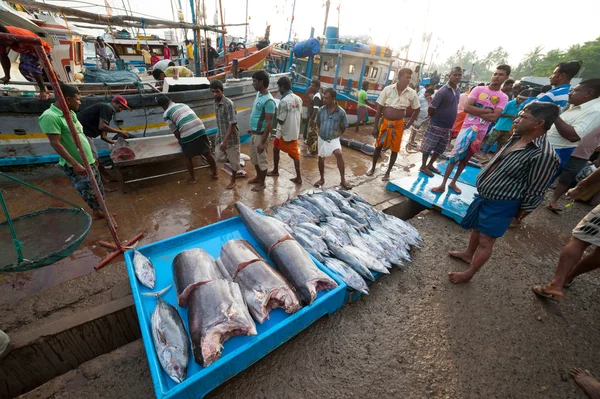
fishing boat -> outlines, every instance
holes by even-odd
[[[163,110],[156,104],[156,97],[161,93],[155,86],[154,81],[132,79],[131,83],[106,83],[101,85],[85,83],[74,83],[74,71],[80,71],[73,66],[80,66],[83,54],[81,36],[72,30],[66,30],[66,20],[63,25],[53,24],[52,28],[38,25],[35,31],[46,38],[59,36],[55,33],[50,33],[49,29],[62,29],[58,26],[65,26],[64,43],[48,40],[56,54],[53,58],[62,60],[58,66],[65,65],[57,71],[62,81],[77,84],[83,94],[81,110],[98,102],[108,102],[115,95],[120,94],[126,98],[132,110],[117,114],[117,125],[138,137],[171,134],[163,119]],[[21,78],[19,83],[15,75],[11,85],[24,91],[20,95],[0,96],[0,113],[3,122],[0,126],[0,166],[54,162],[57,157],[46,136],[41,132],[38,121],[39,115],[51,106],[52,100],[41,100],[25,95],[24,87],[37,88]],[[209,89],[209,81],[205,78],[187,78],[175,82],[170,80],[171,86],[164,94],[170,97],[172,101],[189,105],[203,121],[210,135],[216,131],[213,96]],[[248,129],[250,112],[256,93],[252,85],[251,71],[236,78],[231,78],[224,81],[225,95],[235,102],[240,130],[244,132]],[[10,12],[11,19],[3,19],[4,14],[0,14],[0,23],[13,25],[33,29],[28,14],[23,15]],[[274,94],[277,90],[276,82],[280,76],[276,75],[271,78],[269,89]],[[178,91],[173,85],[182,82],[193,89]],[[97,140],[98,147],[101,152],[108,149],[105,143]],[[68,62],[56,56],[61,51],[68,55]],[[248,61],[248,70],[261,61]],[[55,6],[39,3],[40,8],[51,9]],[[61,7],[62,13],[69,14],[70,10],[66,7]],[[259,51],[264,51],[263,55],[270,51],[270,46]],[[94,15],[95,19],[109,17]],[[81,10],[76,10],[80,16]]]
[[[332,87],[337,91],[336,101],[346,112],[350,123],[356,122],[357,116],[357,95],[364,82],[369,82],[368,96],[370,101],[375,102],[384,87],[392,83],[399,69],[410,63],[417,64],[420,63],[394,57],[391,48],[366,43],[355,39],[345,40],[339,37],[339,31],[337,27],[327,27],[325,37],[320,46],[306,53],[306,46],[312,46],[307,41],[294,44],[290,57],[284,64],[284,68],[289,68],[292,64],[297,77],[292,90],[306,100],[308,87],[313,76],[318,77],[323,88]],[[375,110],[369,108],[369,116],[375,116]],[[301,58],[295,55],[300,52]]]

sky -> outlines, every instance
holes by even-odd
[[[597,22],[598,0],[578,0],[573,2],[573,7],[558,7],[541,0],[504,0],[500,1],[464,0],[457,2],[438,0],[408,1],[404,0],[331,0],[328,25],[338,26],[338,5],[340,36],[370,36],[375,44],[400,48],[410,43],[408,58],[415,61],[442,63],[463,46],[468,50],[475,50],[482,57],[488,52],[500,46],[509,52],[509,62],[514,68],[528,51],[538,45],[542,45],[545,51],[557,48],[565,49],[574,44],[592,40],[600,36],[600,28]],[[252,36],[262,36],[267,24],[271,24],[271,42],[284,42],[288,40],[294,0],[248,0],[249,30]],[[297,0],[291,37],[303,40],[309,38],[311,26],[315,28],[315,36],[322,36],[325,14],[325,0]],[[187,21],[191,21],[189,0],[132,0],[128,0],[134,12],[145,13],[159,18],[172,19],[170,1],[174,2],[175,7],[182,1],[183,9]],[[244,23],[246,16],[246,0],[221,0],[226,24]],[[60,0],[47,0],[55,4],[82,7],[85,11],[105,13],[104,7],[92,7]],[[205,4],[208,24],[214,23],[218,0],[207,0]],[[228,32],[235,36],[244,36],[244,27],[229,27]],[[122,8],[123,0],[107,0],[116,13],[122,13],[115,8]],[[423,34],[431,34],[432,39],[428,49],[423,40]],[[557,28],[556,20],[564,21],[564,29]],[[84,0],[91,3],[103,4],[105,0]],[[552,30],[545,28],[550,23]]]

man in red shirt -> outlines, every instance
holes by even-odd
[[[0,45],[0,63],[4,71],[4,76],[1,80],[6,85],[10,80],[11,62],[8,56],[9,51],[12,50],[20,54],[19,70],[25,79],[31,82],[36,82],[40,91],[39,99],[48,99],[50,95],[44,83],[44,74],[43,65],[36,53],[33,45],[25,44],[16,42],[7,46],[4,44]],[[0,25],[0,33],[7,33],[17,35],[33,37],[39,38],[36,34],[28,30],[11,26],[4,26]],[[50,59],[51,56],[51,47],[44,40],[40,38],[43,47]]]

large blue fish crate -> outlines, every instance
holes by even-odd
[[[222,245],[229,240],[238,239],[246,239],[272,267],[272,261],[268,258],[255,239],[246,228],[239,216],[201,228],[141,247],[137,250],[150,259],[156,268],[156,281],[154,290],[150,290],[139,283],[135,275],[133,265],[133,251],[126,251],[125,258],[133,296],[155,391],[157,398],[200,398],[262,358],[326,314],[331,314],[343,306],[347,286],[318,262],[312,259],[318,267],[338,283],[338,287],[328,291],[320,291],[313,304],[304,307],[294,314],[287,314],[281,309],[271,310],[270,319],[261,324],[257,323],[257,336],[236,336],[225,342],[221,358],[206,368],[195,362],[191,348],[186,380],[178,384],[169,378],[159,363],[152,338],[151,316],[156,304],[156,297],[142,295],[143,293],[156,292],[173,284],[172,269],[172,262],[176,255],[185,249],[202,248],[215,258],[219,257]],[[177,303],[175,286],[161,296],[167,302],[178,310],[189,336],[188,316],[187,308],[180,308]]]

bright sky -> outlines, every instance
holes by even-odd
[[[524,55],[537,45],[542,45],[546,51],[557,48],[566,48],[573,44],[593,40],[600,35],[597,20],[598,0],[579,0],[570,7],[565,3],[564,7],[554,6],[549,3],[540,1],[514,0],[489,1],[465,0],[453,3],[441,0],[331,0],[328,25],[338,25],[337,7],[341,4],[339,19],[341,36],[370,35],[375,44],[399,48],[411,42],[408,59],[418,61],[424,57],[426,49],[423,43],[423,33],[432,33],[432,40],[424,62],[429,63],[433,54],[433,62],[441,63],[463,46],[468,50],[476,50],[481,57],[498,46],[503,46],[510,54],[510,63],[515,67]],[[271,42],[287,41],[294,0],[248,0],[249,31],[256,36],[262,36],[267,23],[271,25]],[[315,35],[322,35],[325,15],[325,0],[297,0],[292,35],[301,40],[309,38],[311,26],[315,28]],[[123,1],[129,1],[134,11],[172,20],[169,1],[176,5],[182,2],[187,21],[191,21],[188,0],[108,0],[113,7],[122,7]],[[226,24],[241,23],[245,21],[246,0],[222,0]],[[219,0],[206,0],[207,24],[213,24]],[[548,31],[546,27],[549,23],[556,30],[556,20],[564,21],[564,34],[557,30]],[[229,27],[228,32],[235,36],[244,36],[244,27]],[[85,11],[104,13],[103,7],[84,7]],[[74,5],[65,1],[48,0],[55,4]],[[85,0],[102,5],[104,0]]]

